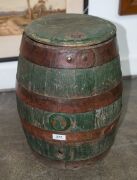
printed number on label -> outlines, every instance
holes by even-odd
[[[52,134],[52,138],[55,140],[66,140],[66,135],[54,134]]]

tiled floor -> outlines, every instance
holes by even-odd
[[[114,144],[107,156],[102,161],[98,163],[93,167],[84,168],[80,170],[70,171],[72,170],[63,170],[55,169],[48,167],[48,163],[47,165],[34,156],[27,143],[21,126],[17,112],[16,105],[16,100],[14,92],[10,93],[0,93],[0,180],[78,180],[137,180],[137,78],[130,80],[124,80],[123,110],[121,118],[121,124],[117,133],[116,139]]]

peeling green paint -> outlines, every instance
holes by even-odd
[[[85,69],[65,69],[49,68],[31,63],[26,59],[19,57],[17,76],[17,80],[19,84],[29,91],[45,96],[69,99],[75,98],[90,97],[94,95],[100,94],[113,88],[118,85],[122,78],[119,57],[118,57],[103,65]],[[72,47],[96,45],[109,40],[116,36],[116,29],[114,25],[108,21],[97,17],[92,16],[71,14],[64,15],[55,15],[43,17],[33,22],[25,28],[25,33],[30,39],[43,44],[58,46],[72,46]],[[17,97],[17,106],[20,117],[32,125],[36,127],[54,132],[61,131],[73,133],[90,131],[104,127],[112,123],[119,116],[121,109],[122,99],[121,97],[111,104],[91,112],[79,113],[72,114],[59,112],[59,113],[48,112],[41,109],[35,108],[27,104]],[[32,149],[42,155],[54,160],[75,161],[84,160],[98,156],[110,148],[113,143],[116,131],[116,128],[111,130],[109,134],[105,135],[100,139],[76,143],[61,142],[59,141],[54,144],[54,140],[51,142],[47,142],[39,138],[39,134],[35,137],[24,130],[28,143]]]
[[[112,131],[110,134],[95,142],[87,142],[71,144],[71,145],[63,143],[59,145],[50,143],[37,138],[31,135],[27,132],[24,129],[28,143],[34,151],[38,152],[40,154],[49,158],[53,160],[75,161],[80,160],[85,160],[99,155],[104,152],[110,148],[114,141],[115,133],[115,131]]]
[[[100,18],[99,17],[91,16],[80,14],[54,14],[56,15],[52,15],[40,18],[34,21],[29,25],[25,28],[25,31],[26,35],[38,42],[40,42],[46,44],[54,45],[59,46],[84,46],[89,45],[98,44],[112,38],[116,34],[116,30],[115,25],[108,21]]]
[[[96,109],[95,111],[83,113],[70,114],[66,113],[59,113],[47,112],[43,110],[31,107],[23,102],[17,97],[17,105],[19,114],[21,118],[26,120],[30,123],[35,126],[46,130],[50,130],[54,131],[57,130],[59,131],[63,130],[71,132],[74,132],[87,131],[104,127],[111,123],[118,117],[121,110],[122,102],[122,98],[120,98],[112,104],[109,105],[100,109]],[[52,126],[50,119],[54,117],[52,116],[59,116],[63,118],[66,122],[66,128],[62,129],[61,128],[56,126],[56,129]]]
[[[117,58],[108,63],[104,64],[104,65],[91,68],[83,69],[62,69],[48,68],[34,64],[20,57],[19,59],[17,75],[17,79],[20,84],[27,89],[39,94],[47,96],[58,97],[63,97],[70,98],[90,96],[96,94],[102,93],[103,91],[111,89],[113,87],[118,84],[121,79],[121,71],[119,58]]]

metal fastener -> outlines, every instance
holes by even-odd
[[[67,62],[71,63],[70,62],[72,61],[72,57],[70,56],[67,57]]]

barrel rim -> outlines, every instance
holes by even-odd
[[[78,46],[93,45],[101,43],[107,40],[116,35],[116,27],[114,24],[107,20],[100,18],[96,16],[91,16],[83,14],[56,14],[54,15],[50,15],[43,17],[40,18],[34,21],[25,28],[24,32],[32,39],[38,41],[36,42],[41,42],[45,44],[60,46],[70,46],[68,47]],[[72,37],[70,36],[75,33],[78,34],[78,38]],[[63,33],[64,31],[64,35],[65,36],[61,37]],[[68,19],[65,23],[64,19]],[[45,26],[47,29],[47,31],[45,31]],[[70,21],[72,22],[68,23],[68,20]],[[76,18],[81,18],[79,19],[74,19]],[[86,29],[84,29],[85,27],[86,25]],[[58,21],[58,23],[55,22]],[[65,25],[63,24],[66,23]],[[61,25],[61,30],[60,28]]]
[[[40,43],[33,40],[25,34],[23,34],[20,50],[20,57],[24,58],[33,63],[39,65],[51,68],[89,68],[102,65],[111,61],[115,58],[119,56],[119,55],[116,36],[100,44],[96,45],[79,47],[73,47],[53,46]],[[70,56],[71,60],[72,61],[67,61],[68,56],[69,58]]]

